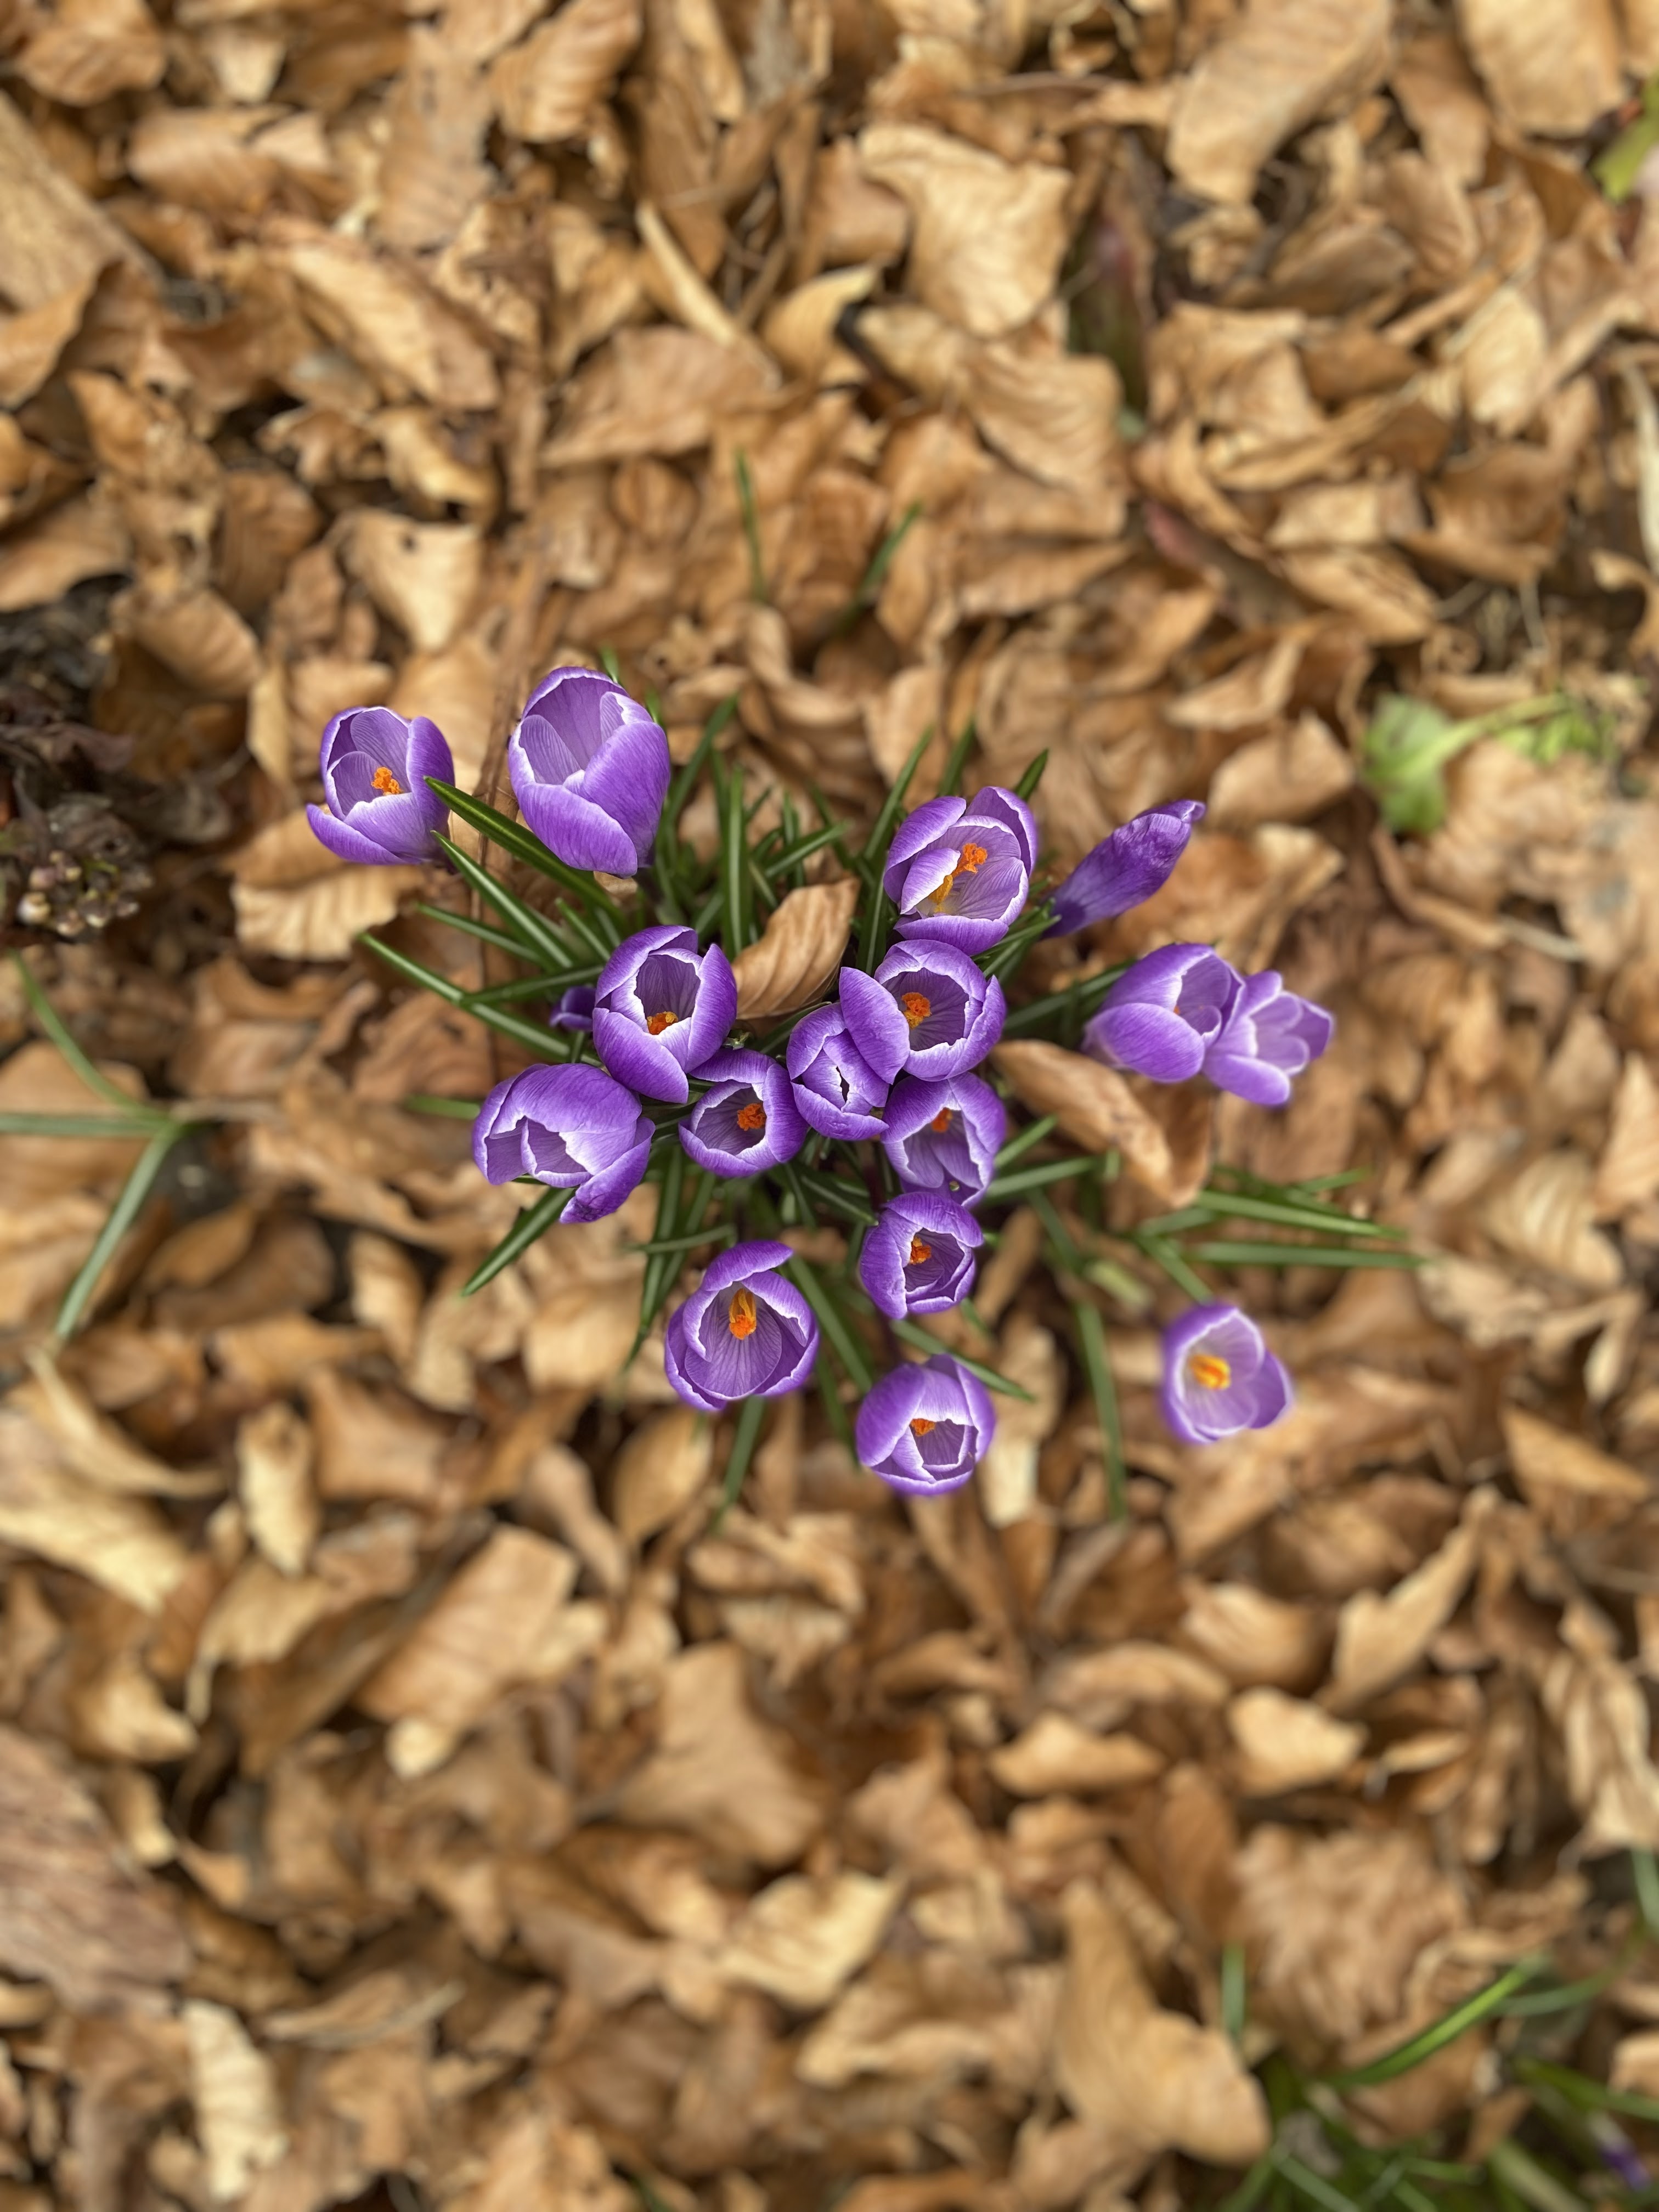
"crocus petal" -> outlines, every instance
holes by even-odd
[[[884,868],[884,887],[889,896],[896,898],[897,888],[908,862],[946,835],[967,811],[968,802],[958,795],[942,795],[920,804],[900,823],[890,842]]]
[[[1167,1083],[1179,1082],[1197,1074],[1204,1066],[1205,1042],[1172,1011],[1144,1003],[1103,1008],[1085,1027],[1083,1041],[1084,1050],[1103,1060]]]
[[[1149,899],[1168,878],[1189,842],[1193,827],[1206,811],[1201,802],[1187,800],[1157,807],[1132,818],[1095,848],[1052,895],[1056,917],[1048,934],[1067,934],[1095,923],[1115,917]]]
[[[600,871],[623,877],[631,875],[638,864],[633,840],[612,817],[591,801],[564,786],[515,781],[515,792],[526,823],[545,847],[568,866],[583,871]]]
[[[629,1088],[646,1097],[682,1105],[690,1098],[687,1074],[679,1060],[656,1037],[651,1036],[641,1024],[596,1004],[592,1019],[593,1045],[605,1067]]]
[[[592,1221],[615,1212],[643,1180],[649,1158],[651,1139],[648,1133],[644,1140],[577,1188],[561,1216],[562,1221],[577,1224]]]
[[[686,1049],[688,1072],[701,1074],[709,1055],[719,1050],[737,1017],[738,986],[728,957],[722,946],[714,944],[703,957],[697,1001],[688,1027]]]
[[[849,1032],[862,1057],[883,1081],[892,1082],[909,1057],[909,1032],[903,1015],[891,994],[873,977],[859,969],[843,966],[839,974],[839,1000]]]

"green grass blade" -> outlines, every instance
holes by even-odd
[[[1645,1847],[1636,1847],[1632,1853],[1632,1869],[1637,1899],[1643,1921],[1650,1936],[1659,1942],[1659,1863],[1652,1850]]]
[[[1289,2185],[1307,2202],[1322,2208],[1321,2212],[1360,2212],[1356,2201],[1287,2151],[1280,2154],[1278,2163],[1279,2173]]]
[[[404,1110],[442,1118],[474,1121],[480,1109],[481,1102],[442,1097],[432,1094],[417,1093],[406,1096],[402,1102]]]
[[[436,841],[462,878],[486,901],[546,968],[562,969],[580,963],[580,952],[561,933],[560,927],[536,911],[447,838],[440,835]],[[578,907],[565,908],[563,920],[587,951],[602,963],[615,948],[594,918]]]
[[[141,1153],[88,1256],[66,1291],[55,1320],[54,1334],[62,1340],[73,1334],[107,1266],[126,1233],[137,1218],[171,1149],[185,1133],[183,1125],[173,1124],[152,1136]]]
[[[995,1166],[999,1172],[1011,1168],[1017,1161],[1048,1135],[1057,1125],[1057,1115],[1047,1115],[1033,1121],[1003,1146],[996,1156]]]
[[[1413,2038],[1363,2066],[1322,2076],[1327,2087],[1343,2091],[1382,2085],[1410,2071],[1477,2025],[1500,2010],[1505,2002],[1542,1971],[1536,1960],[1522,1960],[1482,1990]],[[1659,2117],[1659,2103],[1654,2104],[1654,2113]]]
[[[876,863],[884,853],[902,809],[907,792],[923,757],[933,739],[934,725],[929,724],[916,741],[900,773],[884,799],[863,849],[863,856],[867,862]]]
[[[1243,1945],[1235,1942],[1224,1945],[1220,1963],[1219,1983],[1219,2007],[1223,2032],[1237,2049],[1242,2046],[1248,2022],[1248,1993],[1247,1960]]]
[[[833,820],[813,832],[803,834],[782,848],[774,865],[775,872],[779,874],[791,872],[803,866],[805,860],[826,848],[841,843],[848,835],[848,825],[841,820]]]
[[[574,1058],[581,1033],[554,1031],[544,1025],[533,1024],[507,1011],[490,1006],[465,1006],[466,994],[451,981],[410,957],[365,933],[356,940],[409,981],[431,991],[447,1004],[469,1012],[486,1025],[526,1046],[544,1060],[563,1060]]]
[[[922,512],[921,501],[912,501],[896,525],[888,532],[875,552],[856,590],[836,623],[832,635],[839,637],[852,627],[862,613],[872,606],[878,597],[888,570],[904,538]]]
[[[940,795],[955,795],[959,790],[964,772],[968,756],[976,738],[976,724],[971,715],[951,747],[940,787]]]
[[[155,1112],[135,1112],[126,1115],[18,1111],[0,1112],[0,1135],[88,1139],[108,1138],[138,1141],[147,1134],[156,1134],[179,1127],[169,1115]]]
[[[720,1498],[711,1522],[711,1533],[717,1532],[726,1515],[740,1493],[758,1439],[769,1402],[764,1397],[752,1396],[742,1401],[727,1460]]]
[[[797,1172],[814,1200],[850,1222],[862,1227],[872,1226],[878,1217],[863,1188],[823,1170],[799,1168]]]
[[[1080,1355],[1094,1401],[1106,1474],[1109,1518],[1121,1521],[1127,1516],[1127,1475],[1116,1392],[1101,1316],[1092,1304],[1079,1300],[1072,1307]],[[1238,1968],[1242,1974],[1242,1952]]]
[[[1199,1304],[1212,1303],[1214,1294],[1189,1266],[1177,1246],[1157,1237],[1136,1231],[1128,1240],[1157,1264],[1176,1285]]]
[[[73,1036],[21,955],[14,951],[11,958],[30,1007],[42,1030],[85,1087],[130,1115],[143,1111],[143,1105],[102,1073]]]
[[[659,1202],[652,1243],[654,1249],[647,1260],[641,1285],[641,1309],[635,1335],[623,1368],[629,1366],[665,1305],[678,1274],[681,1262],[682,1205],[688,1162],[684,1148],[674,1137],[670,1139],[662,1157]]]
[[[1257,1220],[1288,1228],[1324,1231],[1364,1238],[1400,1239],[1408,1232],[1391,1224],[1378,1224],[1346,1213],[1340,1208],[1282,1201],[1245,1194],[1207,1190],[1200,1194],[1200,1201],[1214,1217]]]
[[[522,1211],[509,1231],[464,1285],[459,1294],[462,1297],[471,1297],[524,1255],[558,1219],[573,1193],[568,1189],[550,1188]]]
[[[1127,969],[1120,964],[1009,1011],[1002,1033],[1003,1041],[1034,1036],[1074,1048],[1085,1023],[1097,1012],[1110,987]]]
[[[1018,796],[1028,801],[1031,799],[1040,784],[1048,762],[1049,753],[1046,748],[1030,764],[1019,779],[1014,788]]]
[[[1276,2171],[1276,2161],[1271,2151],[1254,2164],[1249,2170],[1239,2185],[1216,2209],[1216,2212],[1252,2212],[1266,2193]]]
[[[1045,899],[1036,910],[1023,918],[998,945],[979,957],[978,963],[988,976],[1005,981],[1017,973],[1032,946],[1045,934],[1053,920],[1051,903]]]
[[[1395,1247],[1358,1246],[1331,1247],[1277,1243],[1216,1240],[1191,1245],[1192,1256],[1206,1263],[1221,1266],[1264,1265],[1273,1267],[1307,1266],[1342,1268],[1376,1267],[1415,1268],[1425,1263],[1422,1256]]]
[[[824,1339],[830,1343],[848,1375],[861,1394],[869,1392],[876,1380],[864,1350],[845,1317],[810,1263],[797,1256],[789,1262],[785,1271],[811,1304]]]
[[[896,1338],[929,1354],[946,1354],[998,1395],[1013,1397],[1028,1403],[1035,1402],[1031,1393],[996,1370],[945,1345],[917,1323],[904,1318],[890,1323]]]
[[[734,1224],[722,1223],[711,1227],[699,1226],[674,1236],[659,1238],[655,1237],[647,1243],[624,1247],[626,1250],[650,1256],[685,1253],[710,1243],[724,1245],[735,1241],[737,1231]]]
[[[819,1359],[816,1370],[816,1383],[830,1426],[855,1465],[860,1464],[853,1425],[839,1395],[828,1363]]]
[[[581,904],[595,913],[616,915],[615,903],[592,875],[574,869],[557,859],[525,825],[513,821],[497,810],[441,779],[428,777],[426,782],[450,809],[495,844],[571,893]],[[451,841],[441,840],[448,850]]]
[[[723,939],[728,956],[734,957],[749,941],[750,887],[742,769],[735,762],[718,781],[720,836],[720,886]]]
[[[1104,1155],[1079,1155],[1059,1160],[1016,1168],[1011,1174],[996,1174],[983,1193],[983,1202],[998,1202],[1083,1176],[1099,1175],[1104,1164]]]
[[[746,453],[739,448],[733,458],[738,501],[748,550],[750,578],[750,598],[756,605],[765,605],[769,599],[757,503]]]
[[[523,945],[518,938],[488,923],[425,902],[417,902],[410,911],[447,926],[521,960],[526,957]]]

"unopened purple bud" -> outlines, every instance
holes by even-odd
[[[982,1079],[970,1074],[933,1084],[907,1077],[896,1085],[888,1104],[884,1149],[907,1190],[941,1189],[970,1208],[980,1198],[994,1175],[995,1159],[1006,1135],[1006,1112],[1000,1097]]]
[[[1198,1074],[1204,1064],[1206,1052],[1219,1036],[1240,981],[1231,966],[1205,945],[1182,944],[1165,947],[1142,958],[1109,988],[1101,1010],[1085,1028],[1083,1049],[1110,1065],[1136,1072],[1160,1082],[1175,1083]]]
[[[604,1065],[630,1088],[644,1096],[682,1104],[690,1097],[688,1078],[720,1047],[736,1016],[737,987],[726,953],[717,945],[700,953],[695,931],[688,927],[659,924],[631,935],[611,956],[599,975],[592,1014],[594,1045]]]
[[[597,994],[595,986],[578,985],[567,988],[549,1014],[549,1025],[554,1029],[591,1032],[593,1026],[592,1015]]]
[[[936,798],[918,806],[900,826],[890,845],[883,885],[898,909],[896,933],[900,937],[936,939],[972,956],[1001,939],[1025,902],[1038,845],[1036,822],[1027,804],[1011,790],[991,785],[969,800],[953,796]]]
[[[1190,1308],[1164,1332],[1162,1407],[1166,1422],[1177,1438],[1190,1444],[1207,1444],[1245,1429],[1268,1427],[1283,1415],[1292,1401],[1289,1378],[1281,1363],[1267,1347],[1258,1326],[1237,1307],[1218,1304]]]
[[[328,809],[309,805],[307,814],[315,836],[342,860],[371,865],[416,864],[437,856],[435,833],[443,829],[448,809],[427,786],[427,776],[453,781],[453,763],[449,746],[436,725],[423,716],[407,720],[385,707],[349,708],[330,720],[320,744],[319,765]]]
[[[698,1070],[699,1079],[711,1084],[679,1130],[682,1146],[695,1164],[722,1177],[744,1177],[776,1167],[795,1156],[807,1135],[807,1124],[798,1112],[785,1069],[764,1053],[753,1050],[716,1051]]]
[[[1328,1048],[1334,1032],[1334,1019],[1325,1008],[1285,990],[1279,971],[1265,970],[1244,979],[1202,1061],[1204,1073],[1220,1088],[1261,1106],[1281,1107],[1290,1100],[1292,1079]]]
[[[818,1349],[818,1327],[810,1304],[797,1286],[780,1272],[793,1256],[781,1243],[758,1241],[738,1245],[717,1256],[707,1270],[699,1288],[671,1316],[665,1331],[665,1364],[668,1381],[683,1401],[702,1411],[715,1413],[744,1397],[775,1397],[802,1386],[811,1375]]]
[[[823,1135],[849,1140],[883,1134],[885,1126],[882,1112],[890,1086],[867,1064],[854,1042],[839,1004],[814,1008],[795,1026],[788,1039],[785,1059],[799,1110],[811,1127]]]
[[[1201,801],[1182,800],[1155,807],[1126,822],[1093,848],[1052,895],[1055,918],[1048,935],[1070,934],[1094,923],[1115,918],[1149,899],[1169,878],[1188,843],[1193,827],[1206,812]]]
[[[860,1407],[855,1424],[855,1443],[860,1463],[898,1491],[937,1496],[962,1486],[988,1451],[995,1432],[994,1415],[988,1393],[979,1381],[950,1355],[941,1352],[918,1364],[906,1364],[880,1377]]]
[[[866,1238],[859,1260],[860,1279],[876,1306],[890,1319],[943,1311],[956,1307],[971,1291],[976,1267],[975,1254],[984,1240],[981,1225],[963,1206],[938,1192],[915,1191],[889,1202]]]
[[[926,1080],[945,1080],[980,1064],[998,1041],[1006,1015],[1006,1000],[1000,982],[987,977],[969,956],[935,939],[917,939],[890,950],[872,975],[846,966],[839,973],[840,1005],[848,1029],[863,1058],[881,1079],[890,1081],[903,1070]]]
[[[507,745],[510,779],[526,825],[556,856],[572,867],[629,876],[649,858],[672,769],[665,734],[643,707],[611,678],[585,667],[556,668],[537,686]]]
[[[570,1223],[587,1222],[615,1212],[641,1181],[647,1162],[653,1127],[629,1091],[600,1069],[569,1064],[529,1068],[496,1085],[485,1099],[473,1127],[473,1149],[477,1165],[491,1183],[505,1183],[526,1174],[549,1186],[573,1190],[561,1218]]]

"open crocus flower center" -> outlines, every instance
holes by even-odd
[[[1232,1379],[1230,1362],[1218,1355],[1196,1351],[1188,1358],[1188,1372],[1193,1381],[1206,1389],[1217,1390],[1226,1388]]]
[[[973,875],[988,861],[989,855],[988,849],[976,842],[969,842],[961,848],[957,863],[931,896],[934,904],[941,908],[960,875]]]
[[[929,1018],[933,1010],[931,1002],[927,997],[917,991],[903,994],[899,1002],[906,1021],[913,1031]]]
[[[371,781],[375,792],[383,795],[401,795],[405,788],[390,768],[381,765],[375,768]]]
[[[935,1422],[924,1417],[918,1416],[911,1419],[908,1425],[912,1433],[920,1438],[932,1432],[937,1425]]]
[[[933,1257],[933,1249],[920,1236],[912,1238],[908,1264],[914,1266],[922,1265]]]
[[[943,1109],[932,1118],[929,1125],[935,1132],[942,1133],[947,1130],[952,1120],[953,1109],[947,1107]]]
[[[728,1328],[732,1336],[740,1340],[753,1335],[757,1325],[756,1302],[753,1292],[746,1287],[740,1286],[732,1292],[728,1309]]]
[[[735,1118],[738,1127],[746,1131],[759,1131],[765,1129],[767,1118],[763,1106],[757,1100],[751,1100],[738,1109]]]
[[[681,1019],[679,1015],[671,1011],[661,1011],[648,1017],[646,1024],[647,1031],[653,1036],[658,1036]]]

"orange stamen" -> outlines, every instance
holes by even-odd
[[[987,848],[976,843],[970,842],[962,848],[956,872],[974,873],[988,860],[989,856]]]
[[[922,1417],[915,1417],[908,1425],[912,1431],[919,1439],[933,1431],[938,1425],[935,1422]]]
[[[1206,1389],[1219,1389],[1226,1387],[1231,1382],[1231,1365],[1223,1357],[1203,1352],[1194,1352],[1189,1355],[1187,1364],[1188,1374],[1194,1382]]]
[[[951,1121],[953,1110],[947,1107],[943,1109],[932,1119],[929,1126],[936,1132],[942,1133],[947,1129]]]
[[[746,1131],[763,1130],[766,1126],[766,1113],[758,1101],[751,1101],[738,1109],[736,1117],[737,1127]]]
[[[924,1242],[921,1237],[916,1237],[912,1239],[908,1264],[916,1266],[923,1264],[933,1256],[933,1248]]]
[[[650,1016],[646,1022],[647,1031],[653,1036],[658,1036],[681,1018],[673,1012],[663,1011]]]
[[[910,992],[902,995],[899,1003],[908,1024],[913,1030],[929,1017],[932,1012],[931,1001],[921,993]]]
[[[374,790],[384,795],[401,795],[404,787],[390,769],[385,766],[378,766],[374,771],[372,784]]]
[[[728,1328],[734,1338],[744,1340],[753,1334],[757,1324],[755,1297],[747,1287],[738,1287],[732,1295],[728,1312]]]

